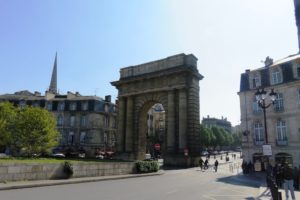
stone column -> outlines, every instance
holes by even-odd
[[[174,92],[173,90],[168,92],[168,105],[167,122],[167,151],[170,152],[174,152],[175,148],[175,105],[174,103],[175,99]]]
[[[187,95],[185,90],[183,89],[179,91],[179,149],[183,149],[187,147]]]
[[[124,141],[125,133],[125,119],[126,113],[125,100],[122,96],[120,99],[119,97],[118,114],[118,127],[117,142],[116,140],[117,145],[117,149],[119,152],[123,152],[125,147],[125,139]]]
[[[201,149],[200,143],[201,145],[199,131],[200,133],[200,128],[199,124],[200,120],[199,111],[200,113],[199,104],[199,82],[195,77],[191,77],[190,80],[189,88],[187,94],[187,123],[187,136],[188,140],[187,142],[189,147],[189,151],[190,153],[199,154],[199,153]]]
[[[128,152],[132,152],[133,148],[133,99],[130,95],[127,99],[126,118],[126,133],[125,142],[126,140],[125,147],[125,151]]]

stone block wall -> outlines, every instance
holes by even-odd
[[[37,180],[57,179],[64,178],[63,167],[63,163],[49,164],[22,164],[2,163],[0,166],[0,182],[11,181]],[[135,172],[135,163],[131,162],[126,162],[98,163],[72,163],[73,169],[74,171],[73,178],[86,177],[101,176],[114,175],[131,174]]]

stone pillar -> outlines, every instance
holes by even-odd
[[[127,119],[126,124],[126,133],[125,140],[126,142],[125,147],[125,151],[128,152],[132,152],[133,148],[133,99],[130,95],[127,99],[126,118]]]
[[[116,140],[117,146],[116,144],[118,152],[123,152],[125,147],[125,139],[124,141],[125,133],[125,118],[126,114],[125,99],[123,98],[119,98],[118,113],[118,127],[117,142]]]
[[[187,146],[187,95],[185,90],[183,89],[179,91],[179,148],[180,150],[186,148]]]
[[[175,150],[175,105],[174,103],[175,99],[174,92],[173,90],[168,92],[168,103],[167,124],[167,151],[170,152],[174,152]]]
[[[189,153],[192,154],[199,155],[200,149],[201,151],[200,132],[200,128],[199,124],[200,120],[199,111],[200,113],[199,102],[199,82],[195,77],[191,77],[189,78],[190,82],[189,87],[187,95],[187,107],[188,105],[187,111],[188,115],[187,116],[187,127],[188,125],[187,131],[187,135],[188,141],[187,141],[189,148]]]

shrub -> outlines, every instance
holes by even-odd
[[[136,168],[138,173],[144,173],[157,172],[159,169],[159,165],[157,161],[137,161],[136,164]]]
[[[68,161],[66,161],[64,162],[63,171],[67,178],[70,178],[73,174],[74,173],[72,163]]]

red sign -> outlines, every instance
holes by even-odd
[[[156,150],[160,150],[161,147],[159,143],[158,143],[154,144],[155,151]]]
[[[187,156],[188,156],[188,153],[189,151],[186,147],[184,150],[184,155]]]

